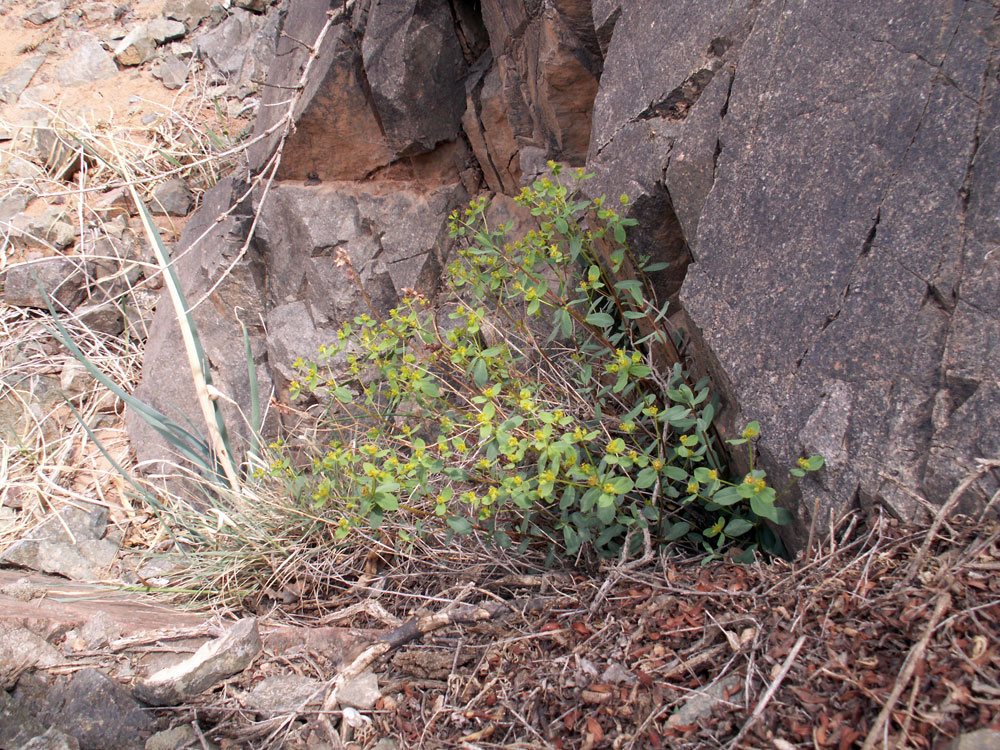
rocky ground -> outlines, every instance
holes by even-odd
[[[547,571],[538,560],[497,559],[495,552],[439,546],[404,553],[382,540],[370,555],[334,555],[268,596],[178,608],[183,581],[171,561],[149,556],[173,544],[150,509],[134,499],[114,463],[130,474],[136,462],[124,434],[122,407],[52,336],[38,278],[84,353],[125,388],[136,383],[148,322],[163,283],[132,204],[131,185],[148,204],[167,244],[177,240],[192,207],[241,155],[258,99],[264,57],[253,50],[274,34],[278,6],[262,1],[161,0],[125,3],[54,0],[0,5],[0,302],[0,748],[430,747],[928,748],[995,747],[1000,738],[999,531],[995,524],[960,518],[915,534],[882,519],[869,525],[850,515],[796,562],[747,567],[675,557],[572,571]]]

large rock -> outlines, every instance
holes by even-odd
[[[602,61],[589,5],[585,0],[556,0],[546,3],[529,0],[484,0],[482,7],[483,20],[488,31],[509,126],[519,149],[518,166],[527,180],[545,170],[545,161],[553,159],[578,166],[584,164],[589,146],[593,105],[602,71]]]
[[[225,394],[222,410],[233,446],[245,446],[250,432],[245,419],[251,414],[251,386],[241,320],[249,332],[260,396],[264,401],[271,389],[260,320],[263,314],[264,268],[255,243],[245,241],[251,219],[248,206],[242,206],[218,222],[246,187],[230,178],[222,181],[204,195],[201,208],[188,219],[174,254],[174,266],[190,306],[209,294],[192,313],[209,363],[214,386]],[[204,425],[173,306],[165,291],[157,308],[145,352],[142,379],[134,394],[181,424]],[[130,438],[140,461],[160,462],[177,459],[174,450],[136,413],[129,410],[126,420]]]
[[[798,523],[787,533],[792,543],[804,541],[813,510],[818,508],[820,528],[857,499],[864,507],[882,503],[904,520],[919,520],[926,512],[912,492],[940,505],[977,456],[995,457],[1000,451],[1000,321],[1000,202],[995,177],[998,167],[997,17],[994,9],[962,2],[927,3],[838,1],[826,4],[763,2],[739,54],[739,64],[720,131],[714,183],[698,219],[692,264],[681,297],[697,329],[698,356],[716,372],[716,384],[738,412],[736,423],[759,419],[765,432],[759,446],[764,467],[780,486],[798,455],[819,451],[826,455],[827,467],[818,479],[801,484]],[[982,504],[998,487],[994,478],[969,491],[969,505]],[[616,28],[609,59],[626,18]]]
[[[432,296],[436,289],[449,242],[445,217],[467,197],[459,184],[427,192],[395,183],[391,191],[347,183],[324,185],[311,187],[287,183],[273,189],[262,209],[262,242],[266,252],[268,280],[268,344],[270,368],[285,381],[295,377],[291,364],[297,357],[315,358],[320,344],[331,341],[339,324],[361,314],[385,316],[397,303],[407,287]]]
[[[468,70],[455,29],[451,7],[447,0],[396,0],[392,2],[373,2],[362,44],[363,62],[375,109],[391,149],[400,156],[429,152],[440,143],[455,140],[465,103],[463,79]]]

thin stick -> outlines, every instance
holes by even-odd
[[[912,648],[887,700],[869,732],[861,750],[874,750],[879,738],[893,708],[909,682],[921,660],[932,635],[939,621],[952,602],[950,593],[945,590],[939,597],[931,618],[919,642]]]
[[[991,470],[1000,467],[1000,460],[994,459],[978,459],[978,468],[967,475],[958,485],[938,512],[920,549],[910,565],[906,575],[899,585],[904,585],[909,582],[922,566],[937,535],[943,523],[968,488]]]
[[[759,718],[788,674],[798,654],[806,640],[807,635],[801,635],[793,646],[786,658],[779,672],[767,690],[758,702],[750,717],[727,747],[734,748],[746,733]]]

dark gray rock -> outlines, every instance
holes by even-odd
[[[148,22],[146,26],[146,31],[148,35],[157,45],[161,45],[168,41],[179,39],[184,36],[187,30],[185,24],[182,22],[165,18],[157,18]]]
[[[240,321],[244,321],[250,334],[260,398],[266,399],[271,387],[260,320],[264,310],[264,268],[256,244],[251,241],[241,256],[250,219],[249,208],[241,207],[221,222],[216,221],[242,193],[243,185],[226,178],[204,195],[202,205],[187,221],[174,254],[175,267],[188,302],[193,306],[215,286],[208,298],[194,310],[194,320],[209,361],[214,386],[240,407],[236,409],[226,398],[220,401],[228,432],[241,456],[250,432],[243,415],[251,415],[250,380]],[[173,307],[165,294],[156,311],[145,351],[142,376],[136,396],[181,423],[203,425],[203,418],[197,400]],[[178,460],[173,448],[134,412],[125,414],[128,433],[141,463]]]
[[[295,358],[315,359],[319,342],[329,341],[340,324],[362,313],[385,315],[397,304],[406,287],[433,296],[449,243],[445,219],[449,211],[467,199],[460,184],[425,192],[400,186],[391,192],[344,185],[307,187],[295,184],[284,184],[272,190],[262,209],[262,241],[266,251],[269,285],[269,360],[274,371],[289,379]],[[295,316],[301,316],[300,334],[296,334]]]
[[[113,747],[125,750],[141,750],[153,727],[152,718],[127,691],[95,669],[86,669],[75,673],[70,679],[58,683],[47,695],[45,709],[40,713],[43,722],[54,726],[78,740],[81,750],[106,750]]]
[[[377,2],[372,4],[362,44],[364,68],[374,105],[390,147],[400,156],[432,151],[439,143],[456,139],[465,105],[464,77],[468,69],[455,30],[450,4],[445,0],[404,0],[400,2]]]
[[[32,79],[46,59],[46,55],[35,55],[9,71],[0,77],[0,103],[15,103],[20,95],[30,83]]]
[[[3,561],[36,570],[65,576],[74,580],[92,581],[109,579],[108,571],[117,554],[118,546],[115,542],[105,537],[107,525],[107,510],[100,506],[85,510],[71,506],[67,506],[6,548],[1,557]]]
[[[371,104],[365,74],[354,33],[345,23],[333,27],[327,35],[311,68],[311,74],[293,112],[294,130],[288,138],[277,177],[283,179],[307,180],[312,174],[323,180],[361,179],[392,162],[394,155]],[[327,19],[326,13],[340,8],[339,1],[295,3],[290,6],[283,24],[284,35],[277,41],[273,63],[268,70],[254,133],[258,137],[275,130],[247,150],[251,171],[261,171],[271,158],[284,132],[274,127],[287,112],[287,92],[298,85],[308,54],[301,42],[313,44]]]
[[[0,747],[10,747],[17,748],[23,743],[44,732],[45,728],[30,709],[24,706],[13,698],[6,690],[0,689]]]
[[[184,23],[186,29],[190,31],[196,28],[204,21],[210,18],[211,3],[207,0],[168,0],[164,5],[163,13],[165,17]]]
[[[194,203],[194,199],[189,187],[181,177],[173,177],[162,182],[154,189],[150,206],[151,213],[159,215],[180,216],[187,216]]]
[[[89,276],[87,263],[77,258],[71,258],[60,256],[42,257],[35,254],[29,256],[24,263],[12,266],[3,274],[3,301],[10,306],[35,307],[46,307],[45,295],[66,309],[72,309],[82,300]]]
[[[62,658],[58,651],[44,639],[27,629],[10,621],[0,622],[0,677],[0,692],[4,692],[13,686],[22,672],[30,669],[51,667],[60,662]]]
[[[998,451],[997,334],[998,195],[995,181],[996,139],[985,137],[999,126],[996,66],[996,12],[974,4],[889,2],[877,5],[841,0],[822,8],[762,3],[741,53],[720,135],[714,182],[698,221],[694,258],[681,297],[697,328],[700,357],[711,366],[728,402],[739,407],[735,424],[755,419],[762,423],[761,458],[773,481],[780,486],[797,457],[821,449],[829,458],[822,475],[802,483],[797,524],[785,533],[793,545],[805,540],[812,511],[818,508],[820,528],[856,500],[866,507],[879,502],[905,520],[919,520],[926,512],[909,494],[917,491],[938,505],[978,456]],[[989,479],[969,497],[988,498],[998,485]]]

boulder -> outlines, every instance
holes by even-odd
[[[315,359],[320,344],[331,341],[338,326],[359,314],[386,315],[396,305],[407,287],[430,296],[435,293],[449,244],[446,216],[467,198],[463,188],[457,184],[425,192],[417,187],[394,184],[392,191],[347,183],[313,186],[288,183],[273,188],[261,211],[261,242],[266,255],[269,294],[268,335],[269,361],[273,372],[287,382],[295,377],[291,363],[299,357]]]
[[[326,36],[312,65],[311,74],[292,114],[295,127],[287,140],[283,157],[276,175],[280,179],[306,180],[311,176],[324,180],[360,179],[391,162],[394,156],[371,103],[368,85],[355,34],[348,24],[340,23],[333,26]],[[283,25],[284,34],[278,41],[274,60],[268,71],[254,132],[255,138],[275,130],[247,150],[251,171],[263,170],[282,138],[284,128],[276,126],[287,113],[289,92],[297,86],[308,54],[302,43],[314,43],[327,18],[327,11],[339,8],[339,2],[292,3]]]
[[[131,30],[117,45],[114,52],[114,57],[122,66],[140,66],[153,56],[156,44],[150,36],[146,26],[142,25]]]
[[[821,528],[853,504],[882,505],[907,522],[927,517],[915,494],[939,506],[979,457],[1000,454],[1000,329],[995,312],[1000,306],[1000,198],[994,178],[1000,154],[992,134],[1000,125],[1000,99],[995,69],[997,19],[993,10],[956,3],[865,2],[839,0],[825,7],[762,2],[739,52],[739,65],[720,127],[713,184],[698,219],[693,258],[680,298],[694,325],[697,357],[716,373],[716,384],[735,411],[731,422],[761,421],[761,463],[778,486],[786,483],[788,469],[802,453],[824,452],[828,467],[798,490],[798,521],[784,533],[793,545],[804,542],[813,516]],[[995,476],[969,490],[967,508],[982,507],[998,487]],[[626,17],[618,21],[609,61]]]
[[[372,3],[361,47],[364,71],[371,93],[372,102],[390,149],[402,156],[432,151],[440,143],[457,138],[465,102],[463,80],[468,68],[457,36],[450,4],[445,0],[398,0]]]
[[[221,221],[217,221],[245,191],[245,185],[228,177],[204,194],[202,205],[188,220],[173,254],[174,266],[189,305],[195,305],[208,293],[208,297],[194,308],[193,317],[209,363],[214,386],[226,395],[220,401],[230,438],[236,447],[246,446],[250,430],[243,415],[251,415],[251,386],[241,320],[249,332],[260,398],[266,400],[270,387],[261,320],[264,310],[264,266],[255,242],[246,242],[250,218],[249,207],[243,204]],[[134,395],[182,424],[204,426],[173,306],[165,292],[155,314],[146,346],[141,379]],[[178,460],[174,450],[136,412],[127,411],[126,426],[139,461],[162,467],[159,462]]]
[[[73,309],[83,298],[89,276],[88,264],[80,259],[60,256],[44,257],[37,253],[29,254],[24,263],[11,265],[3,275],[3,301],[8,305],[26,307],[46,307],[46,296],[65,309]]]

